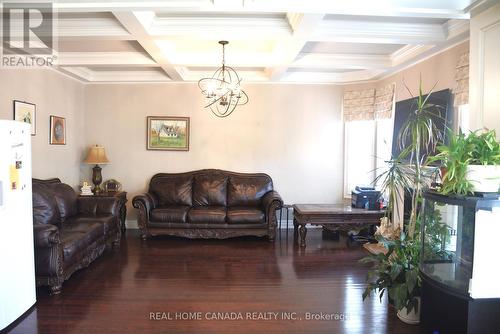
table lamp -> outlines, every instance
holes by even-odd
[[[98,164],[108,164],[109,161],[106,155],[104,147],[97,145],[90,147],[86,158],[83,163],[90,164],[96,164],[93,168],[93,173],[92,180],[94,184],[93,190],[95,195],[101,194],[102,190],[100,186],[102,182],[102,176],[101,172],[102,168]]]

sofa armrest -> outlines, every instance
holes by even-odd
[[[281,197],[278,192],[274,191],[270,191],[264,195],[263,200],[262,198],[262,203],[264,210],[270,214],[269,209],[275,210],[283,205],[283,201]]]
[[[88,197],[78,197],[78,212],[84,214],[90,214],[94,215],[99,214],[110,214],[118,217],[119,211],[118,213],[120,198],[116,197],[106,197],[90,196]]]
[[[134,207],[134,208],[141,209],[141,204],[147,212],[148,213],[153,209],[156,207],[158,202],[155,195],[151,193],[143,193],[145,194],[138,195],[133,198],[132,203]]]
[[[50,224],[42,224],[36,223],[33,225],[34,231],[34,246],[41,248],[49,248],[55,245],[60,243],[59,234],[59,230],[57,226]]]

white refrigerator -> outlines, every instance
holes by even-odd
[[[0,273],[0,330],[4,329],[27,311],[36,301],[34,255],[32,204],[31,169],[31,132],[29,124],[15,121],[0,120]]]

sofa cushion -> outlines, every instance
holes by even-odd
[[[220,173],[210,173],[208,174],[201,174],[195,176],[193,184],[193,205],[198,206],[227,206],[227,176]]]
[[[77,195],[73,189],[68,185],[63,183],[53,184],[53,189],[55,197],[61,218],[62,221],[64,222],[66,218],[70,217],[77,214],[78,210],[77,205]]]
[[[230,176],[228,183],[228,205],[232,207],[236,206],[253,207],[261,206],[262,197],[269,191],[273,190],[272,180],[267,175],[259,174],[260,175],[237,176]]]
[[[226,219],[226,208],[221,206],[201,206],[197,207],[194,207],[189,210],[188,215],[188,219],[189,223],[193,223],[194,224],[198,223],[209,224],[224,224]]]
[[[67,219],[64,225],[65,227],[69,224],[90,224],[97,223],[102,225],[104,234],[106,238],[112,233],[116,231],[119,227],[119,222],[116,217],[110,214],[99,214],[95,215],[83,214],[78,214]]]
[[[257,224],[265,222],[265,213],[261,210],[257,208],[253,207],[230,207],[227,211],[227,220],[229,224],[253,224],[253,223]]]
[[[166,206],[157,208],[151,210],[150,217],[151,222],[157,222],[180,223],[186,223],[187,219],[187,214],[190,208],[189,206]]]
[[[192,175],[160,175],[162,176],[157,176],[152,179],[150,185],[150,192],[157,196],[158,200],[160,206],[179,205],[183,205],[192,206]]]
[[[47,224],[51,224],[59,226],[61,222],[61,218],[57,203],[51,186],[40,183],[33,182],[32,190],[33,212],[33,219],[35,223]]]
[[[60,234],[60,238],[62,243],[64,263],[66,265],[72,264],[74,261],[78,260],[77,255],[87,249],[93,243],[103,238],[103,225],[96,223],[66,223]]]

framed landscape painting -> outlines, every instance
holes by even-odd
[[[66,119],[62,117],[54,116],[50,116],[50,142],[48,142],[52,145],[65,145],[66,143]]]
[[[13,112],[14,116],[13,117],[15,121],[19,121],[31,124],[31,135],[36,135],[36,105],[31,103],[15,100],[13,102]]]
[[[185,151],[189,151],[189,117],[177,117],[155,116],[147,116],[147,150],[164,150]]]

